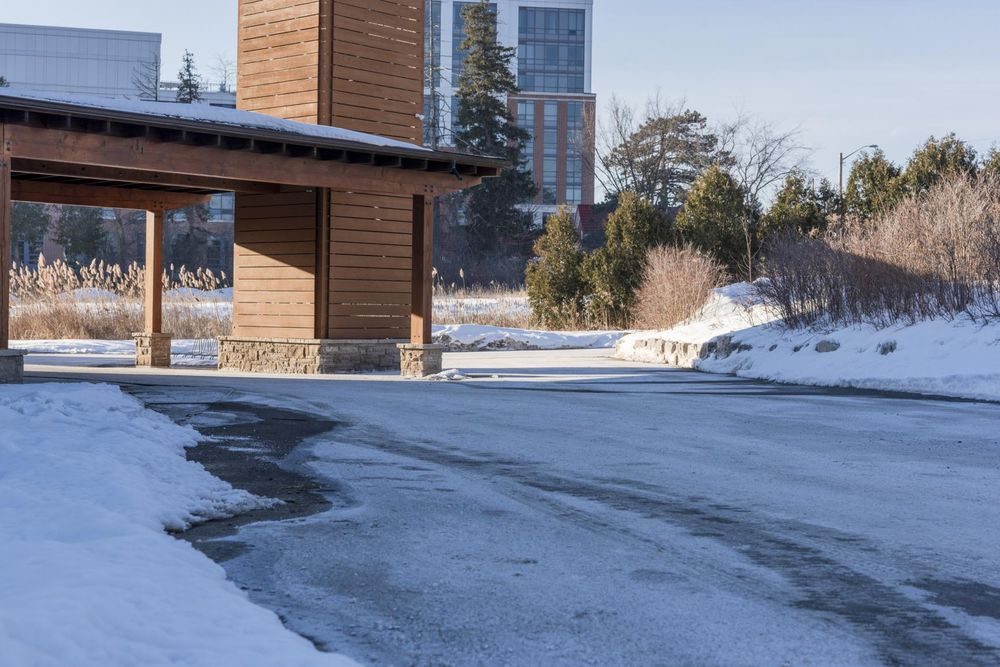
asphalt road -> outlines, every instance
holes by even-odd
[[[214,436],[198,459],[239,486],[289,499],[287,514],[244,518],[196,530],[189,538],[224,564],[231,579],[319,646],[373,665],[688,665],[999,664],[1000,656],[1000,405],[773,385],[616,362],[596,353],[511,353],[451,356],[448,361],[474,374],[472,381],[442,384],[374,378],[311,380],[229,377],[195,372],[149,375],[108,370],[79,372],[121,382],[153,406]],[[51,369],[50,378],[72,374]]]

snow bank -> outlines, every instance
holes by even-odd
[[[103,385],[67,384],[0,387],[0,591],[0,664],[41,666],[192,665],[335,665],[352,663],[338,656],[319,654],[309,642],[285,629],[274,614],[255,606],[226,578],[223,570],[188,544],[165,534],[164,529],[182,529],[195,522],[247,510],[267,502],[231,487],[184,457],[184,448],[197,444],[197,433],[147,409],[115,388]]]
[[[899,391],[1000,401],[1000,322],[984,326],[967,320],[946,321],[939,319],[881,329],[868,325],[826,329],[787,329],[756,296],[751,285],[742,283],[715,291],[700,316],[668,331],[631,334],[617,343],[616,356],[621,359],[678,365],[716,373],[731,373],[743,377],[790,383]]]
[[[610,348],[625,334],[619,331],[573,332],[544,331],[466,324],[462,325],[440,325],[433,328],[434,341],[445,346],[450,351],[513,350],[546,350],[569,349]]]

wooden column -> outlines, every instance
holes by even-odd
[[[5,350],[9,348],[10,329],[10,289],[12,208],[11,203],[11,157],[12,153],[10,139],[6,135],[6,124],[0,124],[0,350]]]
[[[432,307],[433,233],[434,207],[433,197],[429,195],[415,195],[413,199],[412,264],[411,283],[411,345],[428,345],[432,343]]]
[[[162,286],[164,229],[164,210],[146,211],[145,268],[144,329],[144,333],[162,333]]]

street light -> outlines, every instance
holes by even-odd
[[[878,149],[879,145],[871,145],[863,146],[848,154],[840,153],[840,160],[839,165],[840,169],[839,176],[839,192],[841,200],[843,203],[844,193],[844,167],[846,160],[860,152],[869,149]]]

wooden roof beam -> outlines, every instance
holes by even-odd
[[[211,195],[205,195],[160,191],[155,191],[91,185],[76,185],[47,181],[22,181],[15,178],[12,182],[11,198],[16,201],[81,206],[143,210],[170,210],[208,203]]]

